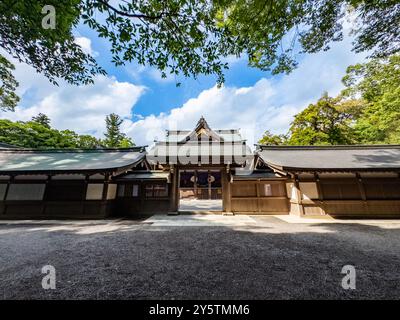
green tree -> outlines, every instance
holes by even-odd
[[[350,144],[354,142],[354,135],[351,126],[352,115],[349,113],[339,111],[338,105],[340,105],[339,99],[331,98],[325,93],[317,102],[316,104],[311,104],[305,109],[303,111],[296,115],[289,130],[290,136],[288,140],[288,145],[325,145]]]
[[[358,136],[361,143],[400,143],[400,55],[394,55],[387,58],[381,59],[373,59],[367,63],[355,65],[348,67],[346,76],[342,80],[346,87],[342,94],[346,97],[353,98],[359,96],[363,102],[363,106],[356,116],[356,122],[354,126],[355,131]]]
[[[101,140],[89,135],[79,135],[78,138],[77,145],[79,148],[88,149],[92,149],[102,147],[102,143]]]
[[[101,146],[101,142],[94,137],[86,135],[79,135],[70,130],[65,130],[61,131],[54,129],[35,121],[23,122],[19,121],[17,122],[13,122],[9,120],[0,120],[0,142],[6,143],[22,147],[31,148],[96,148]]]
[[[19,97],[16,95],[15,91],[18,86],[18,83],[11,72],[15,69],[15,66],[4,57],[5,56],[0,55],[0,110],[8,111],[14,111],[16,106],[19,101]]]
[[[146,0],[126,1],[115,6],[109,0],[87,0],[82,3],[84,22],[97,31],[99,35],[110,40],[113,48],[113,61],[118,64],[133,60],[156,67],[166,76],[166,70],[176,75],[180,72],[187,76],[196,76],[200,74],[216,74],[219,82],[224,82],[223,71],[227,66],[221,58],[230,55],[248,55],[250,65],[266,70],[272,69],[275,73],[288,72],[296,66],[294,55],[296,51],[315,52],[328,49],[331,42],[342,40],[343,18],[346,12],[352,10],[357,19],[353,32],[355,34],[354,51],[374,50],[372,54],[385,56],[399,51],[400,31],[399,23],[400,15],[400,7],[397,1],[392,0],[374,1],[352,0],[324,0],[320,1],[302,0],[285,0],[281,1],[269,0],[182,0],[150,1]],[[105,15],[105,22],[100,22],[96,15],[98,11]],[[283,41],[287,36],[290,41]]]
[[[93,82],[92,75],[105,72],[96,63],[93,57],[83,52],[80,46],[76,44],[72,31],[80,21],[81,0],[68,0],[64,1],[52,0],[37,0],[33,1],[17,0],[1,0],[0,5],[0,46],[9,54],[19,61],[29,64],[49,78],[51,82],[57,83],[57,78],[61,78],[73,84],[85,84]],[[46,4],[55,7],[56,17],[56,29],[45,29],[42,25],[42,20],[45,16],[41,11]]]
[[[130,147],[135,145],[130,138],[125,135],[127,134],[122,133],[120,128],[122,123],[123,123],[123,119],[119,115],[112,113],[106,117],[106,131],[104,134],[105,138],[102,143],[107,147],[111,148],[126,147]]]
[[[88,149],[92,149],[102,147],[102,143],[101,140],[89,135],[80,135],[71,130],[61,130],[63,131],[59,131],[59,132],[61,136],[61,142],[59,147],[63,148],[64,147],[68,147]]]
[[[281,135],[283,134],[277,135],[273,134],[268,130],[266,130],[262,137],[258,142],[259,144],[268,145],[283,145],[287,143],[287,141],[288,137],[285,135]]]
[[[32,120],[30,120],[38,123],[45,127],[50,128],[50,118],[46,115],[42,113],[40,113],[36,116],[32,117]]]
[[[328,49],[331,43],[343,39],[343,17],[347,11],[352,11],[357,20],[353,32],[355,36],[353,51],[372,51],[373,56],[384,57],[400,51],[400,6],[397,0],[323,0],[319,1],[305,0],[167,0],[135,0],[115,2],[107,0],[39,0],[35,1],[15,0],[2,0],[0,4],[0,47],[18,60],[29,64],[55,82],[59,77],[73,84],[92,83],[94,75],[106,73],[96,63],[93,57],[84,53],[79,46],[75,44],[72,32],[80,21],[96,31],[100,37],[108,39],[111,45],[112,60],[117,66],[132,61],[159,69],[164,77],[170,74],[196,77],[201,74],[216,75],[218,83],[224,82],[224,71],[228,66],[224,59],[228,56],[247,56],[250,65],[265,70],[271,70],[275,73],[291,71],[296,65],[296,54],[300,52],[315,52]],[[44,29],[41,25],[43,15],[41,11],[44,5],[53,5],[56,10],[56,29]]]

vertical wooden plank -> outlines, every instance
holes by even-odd
[[[85,175],[84,186],[83,195],[83,199],[81,199],[81,207],[80,205],[81,212],[80,212],[83,216],[85,213],[85,206],[87,193],[87,189],[89,181],[89,175]],[[104,192],[104,187],[103,190]]]
[[[357,171],[356,175],[357,183],[361,196],[362,200],[364,201],[368,200],[366,198],[366,194],[364,185],[361,177],[359,173]]]
[[[197,181],[198,177],[197,170],[194,170],[194,194],[196,200],[197,198]]]
[[[45,182],[45,189],[43,195],[41,209],[41,214],[44,216],[46,213],[46,208],[47,204],[46,199],[46,194],[50,179],[51,179],[51,175],[47,175],[47,178]]]
[[[179,188],[180,184],[180,169],[179,171],[177,167],[176,172],[176,189],[175,206],[177,212],[179,208],[180,194]]]
[[[208,180],[207,178],[208,186],[208,198],[210,201],[212,197],[211,194],[211,184],[210,179],[211,173],[209,169],[208,171]]]
[[[178,182],[179,172],[176,166],[175,165],[171,165],[171,169],[172,179],[171,188],[170,207],[169,211],[172,212],[177,212],[178,210],[178,205],[177,207],[178,200],[177,202],[178,192]]]
[[[304,215],[304,206],[303,208],[301,193],[299,185],[299,179],[297,175],[294,175],[294,182],[293,187],[295,188],[297,204],[299,213],[301,216]]]
[[[222,199],[223,197],[223,211],[228,213],[232,211],[231,204],[231,187],[230,176],[229,167],[225,167],[227,168],[222,169],[221,174],[222,190],[223,194]]]
[[[314,176],[316,183],[318,194],[318,200],[323,201],[323,196],[322,189],[319,176],[318,177],[318,172],[317,174],[315,171]]]
[[[223,207],[222,205],[222,209],[224,213],[226,211],[227,199],[227,182],[228,184],[226,170],[224,167],[221,172],[221,179],[222,195]]]
[[[136,182],[138,186],[138,193],[140,205],[139,208],[139,212],[143,210],[144,210],[145,205],[146,189],[146,184],[143,180],[139,180]],[[126,193],[126,190],[125,191]]]
[[[260,194],[261,182],[259,178],[255,183],[256,188],[257,204],[257,212],[261,212],[261,203]]]
[[[105,180],[103,184],[102,201],[107,200],[108,187],[109,181],[109,174],[106,174],[105,176]]]
[[[3,214],[7,214],[7,202],[6,202],[10,186],[10,184],[14,181],[15,177],[16,176],[11,175],[10,177],[9,175],[9,178],[7,182],[7,186],[5,191],[4,200]]]

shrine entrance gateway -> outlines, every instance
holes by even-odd
[[[208,169],[202,168],[194,169],[179,169],[179,176],[178,192],[179,208],[180,211],[222,211],[223,207],[223,194],[222,171],[221,169]]]

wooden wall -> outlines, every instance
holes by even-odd
[[[282,181],[246,180],[244,181],[233,181],[231,184],[230,208],[232,212],[237,213],[266,214],[288,214],[289,210],[289,204],[286,192],[285,183]]]
[[[390,218],[400,218],[400,180],[397,173],[367,174],[347,173],[345,174],[338,174],[304,175],[297,178],[292,184],[291,199],[291,209],[290,213],[301,216],[314,216],[329,215],[335,217],[349,218],[354,217],[377,218],[381,217]]]
[[[311,201],[303,202],[304,216],[315,216],[328,215],[336,217],[359,217],[376,218],[382,217],[389,218],[400,218],[400,200],[368,200],[364,201],[354,200],[329,200],[321,201],[315,200],[317,201]]]
[[[76,180],[62,180],[51,180],[46,176],[24,176],[22,178],[18,177],[1,181],[0,186],[1,190],[0,203],[0,219],[74,219],[92,219],[105,218],[112,215],[114,207],[113,195],[108,191],[115,190],[108,181],[102,180],[91,180],[80,177]],[[88,192],[88,185],[91,191],[96,188],[97,192]]]
[[[132,196],[133,188],[126,188],[124,196],[117,197],[119,191],[116,182],[83,179],[79,180],[62,180],[50,181],[42,180],[24,180],[18,181],[2,181],[0,184],[1,191],[0,204],[0,219],[61,219],[65,218],[72,219],[98,219],[119,216],[119,217],[136,215],[142,213],[168,212],[171,200],[171,189],[168,185],[166,180],[154,181],[129,181],[123,184],[131,187],[134,185],[138,185],[137,196]],[[36,185],[44,190],[39,199],[31,200],[22,199],[12,200],[8,195],[11,185],[24,185],[29,186]],[[157,196],[163,191],[158,189],[153,189],[151,197],[147,187],[152,185],[165,186],[169,193],[161,196]]]
[[[172,189],[171,184],[167,184],[167,180],[162,180],[158,181],[128,181],[123,183],[119,183],[118,186],[114,216],[122,216],[126,217],[144,214],[159,213],[165,213],[170,210],[172,195]],[[146,194],[146,187],[154,184],[159,185],[164,185],[167,189],[167,195],[163,196],[149,197]],[[126,191],[132,190],[129,186],[138,185],[137,195],[133,196]],[[122,196],[120,191],[121,185],[128,186]]]
[[[55,202],[47,201],[0,201],[0,219],[4,220],[11,219],[96,219],[105,218],[111,216],[114,208],[114,204],[113,201],[93,200],[88,201],[59,201]]]
[[[300,216],[314,216],[329,215],[337,217],[385,217],[400,218],[400,179],[398,173],[377,174],[365,173],[321,174],[311,173],[296,175],[294,179],[280,180],[239,180],[229,181],[227,171],[222,170],[222,183],[224,211],[239,214],[292,214]],[[66,198],[55,199],[48,188],[57,187],[67,188],[73,182],[69,181],[44,182],[39,180],[31,181],[0,181],[0,188],[3,195],[8,193],[10,184],[41,184],[46,183],[46,191],[41,201],[25,200],[8,200],[4,195],[0,202],[0,219],[21,219],[36,218],[40,219],[63,218],[79,219],[84,218],[103,218],[113,216],[135,216],[139,214],[164,213],[177,210],[177,197],[178,193],[177,182],[177,175],[173,175],[172,183],[167,183],[166,179],[158,181],[118,181],[117,195],[115,195],[115,181],[103,181],[81,180],[85,186],[96,184],[104,184],[103,192],[98,194],[99,198],[85,200],[89,193],[85,190],[79,198],[68,199],[72,193],[58,191],[56,195],[65,194]],[[153,196],[149,196],[148,191],[150,185],[166,186],[167,193],[163,194],[160,190],[154,192]],[[114,195],[109,197],[110,185],[114,184]],[[128,186],[121,195],[119,185],[123,184]],[[138,186],[137,194],[133,195],[133,184]],[[96,188],[91,188],[92,192],[96,192]]]

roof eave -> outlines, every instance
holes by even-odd
[[[11,171],[4,170],[0,170],[0,175],[25,175],[44,174],[48,175],[63,174],[84,174],[107,173],[111,173],[118,174],[138,165],[145,159],[145,154],[143,154],[142,157],[127,165],[119,167],[100,168],[92,169],[68,169],[46,170],[9,170]]]
[[[317,172],[315,171],[322,172],[341,172],[368,171],[374,171],[378,172],[387,171],[400,171],[400,167],[394,167],[372,168],[356,168],[358,167],[350,168],[318,168],[296,167],[289,167],[283,166],[282,165],[281,170],[288,172]]]

